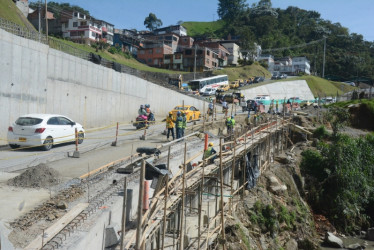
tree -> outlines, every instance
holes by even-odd
[[[247,6],[246,1],[244,0],[219,0],[217,13],[220,18],[227,21],[231,21],[235,19],[242,14],[245,10]]]
[[[158,28],[163,25],[162,21],[156,17],[157,16],[153,13],[150,13],[148,17],[145,18],[144,23],[145,27],[151,31],[152,31]]]

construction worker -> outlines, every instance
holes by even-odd
[[[214,106],[213,101],[214,100],[210,100],[210,102],[208,106],[208,116],[213,115]]]
[[[225,124],[227,128],[227,134],[229,134],[232,121],[231,122],[231,117],[230,116],[228,117],[227,118],[225,122]]]
[[[167,134],[167,139],[169,142],[169,137],[170,133],[170,131],[173,139],[173,140],[175,139],[174,130],[175,124],[173,119],[172,112],[169,112],[169,114],[166,119],[166,127],[168,131]]]
[[[224,99],[222,102],[222,110],[225,115],[226,117],[227,115],[228,109],[228,105],[226,101]]]
[[[177,139],[183,138],[182,137],[183,121],[183,119],[181,115],[181,112],[179,111],[177,112],[176,125],[176,135]]]
[[[181,129],[182,136],[180,137],[184,137],[184,132],[187,125],[187,123],[186,112],[182,112],[182,117],[183,121],[182,126],[182,131]]]
[[[213,147],[214,146],[212,142],[210,142],[207,149],[204,151],[203,160],[204,160],[215,154],[216,154],[216,152]],[[211,158],[210,161],[213,162],[216,157],[217,156],[215,156]]]
[[[233,115],[232,114],[231,119],[230,130],[232,134],[234,129],[235,124],[235,120]]]

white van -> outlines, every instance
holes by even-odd
[[[205,86],[199,90],[200,94],[200,95],[204,95],[204,94],[206,91],[206,89],[210,89],[209,92],[213,91],[212,90],[212,89],[216,89],[214,90],[216,91],[219,86],[220,85],[207,85]],[[215,91],[214,93],[215,95]]]
[[[218,88],[208,87],[207,87],[203,93],[204,97],[205,96],[215,95]]]

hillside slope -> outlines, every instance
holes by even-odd
[[[12,0],[0,0],[0,18],[5,19],[9,21],[31,30],[35,30],[34,26],[33,26],[21,12]]]
[[[233,81],[237,79],[241,79],[245,80],[249,78],[250,77],[262,76],[267,78],[271,77],[271,73],[266,69],[257,63],[253,63],[252,65],[241,66],[237,67],[226,67],[221,70],[217,70],[213,72],[216,76],[217,75],[227,74],[229,78],[229,81]]]
[[[225,26],[225,22],[222,20],[217,20],[219,21],[209,22],[195,22],[191,21],[187,22],[183,22],[181,25],[187,29],[187,35],[190,36],[195,37],[200,36],[207,35],[211,37],[220,37],[222,36],[222,32]]]

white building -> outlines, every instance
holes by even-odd
[[[114,25],[111,24],[104,21],[100,20],[94,18],[78,12],[73,12],[70,18],[66,18],[65,21],[62,21],[62,32],[64,38],[69,38],[74,41],[89,44],[96,41],[103,40],[113,46],[113,37]]]
[[[238,46],[235,42],[229,41],[222,41],[221,44],[223,46],[227,49],[230,54],[228,56],[228,65],[232,65],[236,66],[239,64],[237,60],[243,58],[242,53],[241,55],[239,44]]]
[[[274,58],[272,55],[268,54],[262,54],[258,56],[257,61],[263,61],[268,64],[268,70],[271,72],[275,71],[274,70],[275,63]]]
[[[179,36],[187,36],[187,29],[184,27],[180,25],[174,25],[166,27],[157,29],[152,32],[156,35],[159,35],[171,33],[177,34]]]
[[[300,72],[310,75],[310,63],[306,57],[294,57],[292,60],[292,72],[295,74],[302,73]]]

